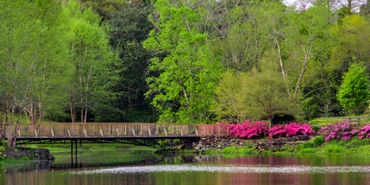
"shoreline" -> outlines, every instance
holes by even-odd
[[[347,141],[331,141],[327,142],[323,140],[322,136],[311,137],[299,136],[288,138],[281,138],[271,139],[267,138],[254,140],[236,138],[225,136],[206,136],[208,137],[203,137],[197,142],[193,143],[193,148],[186,150],[182,149],[166,151],[152,149],[154,153],[159,154],[159,155],[168,153],[177,154],[186,154],[215,155],[233,155],[240,156],[244,155],[275,154],[295,154],[299,155],[304,154],[336,154],[341,155],[345,154],[358,155],[370,155],[370,139],[354,139]],[[6,157],[0,161],[4,164],[15,164],[20,162],[43,161],[53,162],[57,159],[53,156],[53,152],[67,150],[64,146],[48,147],[48,145],[41,145],[42,148],[18,147],[12,150],[6,149],[5,152]],[[101,149],[89,146],[84,146],[86,151],[104,151],[111,150],[115,151],[146,150],[151,150],[143,148],[132,146],[108,144]]]

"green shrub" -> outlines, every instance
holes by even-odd
[[[356,148],[362,146],[368,145],[370,144],[370,140],[369,138],[361,139],[360,139],[356,137],[355,137],[350,140],[346,141],[341,141],[338,143],[346,148]]]
[[[303,148],[313,148],[315,145],[313,141],[308,141],[304,143],[303,144]]]
[[[315,132],[316,134],[320,129],[321,127],[317,125],[312,125],[311,127]]]
[[[345,148],[344,147],[332,144],[330,144],[326,145],[323,149],[324,153],[329,154],[340,154],[344,152],[345,150]]]
[[[300,150],[300,153],[314,153],[315,152],[313,148],[302,148],[304,149]]]
[[[235,146],[231,146],[233,147],[228,147],[224,148],[221,152],[224,154],[249,154],[254,153],[253,149],[244,147],[239,148]]]
[[[315,147],[320,146],[325,142],[325,140],[324,136],[318,136],[314,138],[313,142]]]
[[[2,146],[0,146],[0,160],[3,160],[4,158],[5,152],[5,148]]]
[[[289,152],[294,152],[294,151],[296,147],[286,144],[287,145],[283,145],[280,149],[282,150],[280,151]]]

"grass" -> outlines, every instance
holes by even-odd
[[[327,146],[326,144],[322,150],[323,153],[326,154],[344,154],[345,148],[342,146],[337,145],[333,144],[327,144]]]
[[[252,154],[256,152],[251,148],[247,147],[241,147],[231,146],[233,147],[228,147],[224,148],[221,152],[223,154]]]
[[[304,148],[300,150],[299,153],[304,154],[311,153],[315,153],[315,150],[312,148]]]
[[[364,115],[358,115],[360,116],[352,115],[340,117],[322,117],[313,119],[308,122],[310,125],[314,125],[319,126],[319,127],[324,126],[331,123],[337,122],[341,122],[343,120],[353,118],[360,118],[360,123],[369,123],[370,121],[370,116],[366,114]]]
[[[117,143],[102,144],[86,144],[78,145],[78,161],[88,166],[105,165],[135,164],[147,160],[148,158],[152,159],[154,157],[159,156],[155,152],[155,150],[147,147],[141,146],[134,146],[126,144],[115,144]],[[50,152],[55,158],[53,165],[60,166],[70,165],[71,160],[70,149],[70,143],[64,144],[34,144],[22,145],[22,147],[37,148],[47,148]],[[29,158],[25,157],[20,159],[7,158],[4,160],[0,161],[0,168],[8,168],[17,167],[21,168],[29,166],[34,166],[35,161]]]

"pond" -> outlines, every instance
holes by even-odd
[[[51,165],[46,165],[34,164],[27,167],[19,168],[10,168],[2,171],[0,175],[0,184],[29,185],[63,185],[67,184],[72,185],[182,185],[243,185],[247,184],[260,185],[292,185],[296,184],[303,185],[370,185],[370,156],[335,156],[303,155],[261,155],[232,157],[210,156],[203,155],[199,156],[164,155],[153,154],[143,151],[136,151],[136,155],[140,155],[145,157],[145,159],[136,157],[130,162],[124,162],[120,163],[120,161],[129,161],[124,156],[124,152],[112,154],[112,152],[107,153],[91,152],[86,158],[82,153],[79,157],[77,167],[68,163],[68,154],[59,155],[60,159]],[[127,157],[133,156],[132,153]]]

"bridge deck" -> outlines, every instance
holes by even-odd
[[[68,123],[55,123],[45,124],[46,123],[38,125],[32,124],[21,124],[17,136],[17,140],[24,140],[28,139],[35,140],[42,140],[46,139],[50,140],[63,139],[134,139],[145,138],[149,139],[179,138],[190,138],[199,137],[207,135],[213,135],[217,136],[228,135],[229,131],[227,125],[209,125],[205,124],[191,125],[164,124],[138,123]]]

